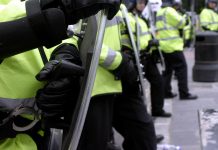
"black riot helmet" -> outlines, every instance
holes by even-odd
[[[162,0],[162,7],[171,7],[173,4],[174,0]]]
[[[218,1],[216,0],[207,0],[206,2],[206,6],[207,8],[215,10],[216,6],[217,8]]]
[[[127,5],[127,7],[128,11],[132,11],[135,7],[136,8],[137,3],[144,2],[146,6],[148,1],[146,0],[128,0],[129,2]]]

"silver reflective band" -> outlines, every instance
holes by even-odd
[[[140,36],[149,35],[152,33],[149,31],[142,32],[141,27],[139,27],[140,32]],[[121,30],[121,35],[129,34],[128,33],[128,31],[127,30],[123,30],[122,32]],[[133,32],[134,36],[136,33],[137,32]]]
[[[118,24],[121,23],[125,22],[124,21],[122,17],[118,16],[114,17],[116,18]]]
[[[117,21],[114,17],[112,20],[107,20],[106,27],[109,27],[117,25]]]
[[[121,41],[123,46],[124,45],[131,46],[131,42],[129,38],[125,39],[122,39]]]
[[[108,53],[105,60],[103,64],[100,65],[105,68],[109,68],[112,64],[114,61],[116,56],[116,52],[113,50],[109,48],[108,51]]]
[[[169,30],[179,30],[177,28],[171,27],[163,27],[165,28],[160,28],[158,29],[157,27],[156,31],[160,31]]]
[[[201,25],[213,25],[218,24],[218,22],[201,22]]]
[[[179,39],[181,37],[177,36],[179,37],[172,37],[159,39],[159,40],[164,41],[170,40]]]
[[[183,19],[177,24],[176,28],[178,28],[182,25],[185,20]]]
[[[146,31],[148,32],[140,32],[140,36],[149,35],[151,34],[150,31]]]
[[[141,36],[150,34],[150,32],[148,31],[142,32],[142,28],[139,24],[139,35]],[[135,31],[134,34],[136,34]]]
[[[109,27],[117,25],[123,21],[124,20],[120,17],[119,16],[115,17],[111,20],[107,20],[106,27]]]
[[[34,98],[18,99],[1,98],[0,98],[0,111],[9,112],[13,110],[18,106],[21,105],[25,107],[34,107],[35,103],[35,99]]]
[[[164,20],[164,16],[157,16],[156,21],[163,21]]]

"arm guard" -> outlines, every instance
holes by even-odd
[[[63,39],[67,38],[66,33],[66,28],[64,16],[63,12],[61,10],[54,8],[50,9],[48,9],[43,11],[40,13],[27,13],[27,17],[26,17],[12,21],[4,22],[0,23],[0,59],[2,59],[33,49],[41,46],[45,46],[48,48],[56,45],[60,43],[61,43],[62,39]],[[44,20],[38,20],[41,19],[41,14],[42,16],[43,14]]]

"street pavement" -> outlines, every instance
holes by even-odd
[[[199,96],[197,100],[180,101],[178,96],[173,99],[166,99],[165,102],[165,107],[164,105],[166,111],[172,112],[173,116],[170,118],[155,118],[155,128],[157,134],[163,134],[166,138],[159,144],[169,144],[181,146],[181,150],[201,150],[201,141],[199,124],[198,115],[198,110],[208,108],[218,108],[218,82],[211,83],[199,82],[193,82],[192,77],[192,70],[194,63],[194,50],[186,50],[185,53],[186,58],[188,67],[188,80],[190,92]],[[174,78],[172,82],[173,92],[179,93],[178,92],[177,82]],[[117,144],[121,145],[123,139],[120,135],[116,133],[115,139]],[[149,96],[149,89],[147,92]]]
[[[201,150],[201,140],[198,116],[198,110],[204,109],[207,108],[218,108],[218,82],[209,83],[207,82],[193,82],[192,77],[192,70],[194,63],[194,50],[186,50],[185,53],[186,58],[188,67],[188,80],[190,92],[199,96],[200,97],[196,100],[182,101],[177,97],[173,99],[169,99],[165,100],[166,107],[170,107],[167,105],[171,105],[172,111],[173,115],[170,121],[164,120],[164,122],[170,122],[167,127],[169,128],[169,132],[163,132],[166,138],[167,139],[162,142],[181,146],[182,150]],[[172,83],[173,89],[174,92],[178,93],[177,81],[174,79]],[[157,133],[159,128],[161,129],[161,127],[157,127]],[[216,149],[213,150],[217,150],[218,148]]]

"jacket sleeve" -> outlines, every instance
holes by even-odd
[[[176,10],[170,7],[167,9],[166,15],[166,19],[167,23],[173,26],[174,27],[181,29],[186,25],[186,16],[183,16],[179,14]]]
[[[113,70],[117,68],[121,63],[122,59],[121,53],[118,51],[116,51],[112,49],[108,46],[103,43],[100,55],[99,61],[99,65],[104,68],[108,70]],[[79,40],[78,37],[74,36],[71,38],[67,39],[62,42],[64,43],[68,43],[72,44],[77,47],[78,50],[79,48],[78,44]]]
[[[104,44],[103,44],[101,52],[99,61],[99,65],[108,70],[114,70],[121,64],[122,58],[121,53],[118,51],[116,51],[112,49],[108,46]]]
[[[205,9],[201,11],[203,12],[200,13],[200,22],[201,26],[207,26],[210,22],[210,18],[207,10]]]

